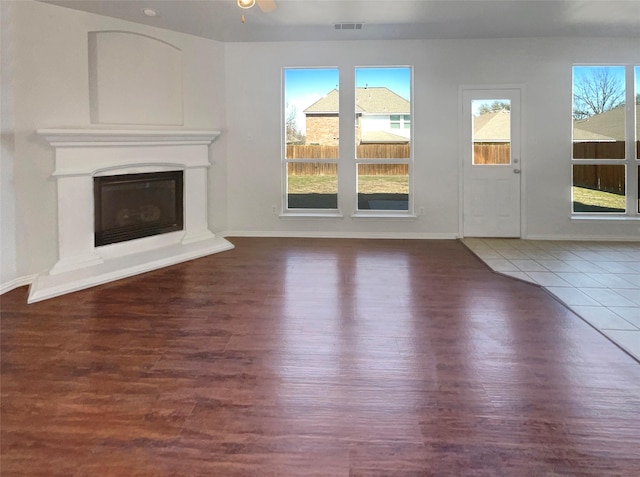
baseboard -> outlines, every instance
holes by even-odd
[[[640,237],[618,236],[603,236],[587,235],[589,236],[581,235],[556,235],[526,234],[528,235],[522,239],[529,240],[554,241],[581,241],[614,242],[640,242]]]
[[[0,295],[6,293],[22,286],[31,285],[38,275],[34,274],[23,277],[20,277],[5,283],[0,284]]]
[[[102,263],[90,265],[86,267],[55,274],[44,274],[38,275],[31,285],[28,299],[28,303],[33,303],[69,293],[125,278],[228,250],[234,248],[233,244],[220,237],[213,238],[185,244],[179,243],[138,253],[104,259]]]
[[[409,239],[432,240],[450,240],[459,238],[458,233],[401,233],[393,232],[389,233],[373,232],[323,232],[315,231],[311,232],[291,231],[235,231],[231,230],[215,234],[218,236],[227,237],[247,237],[292,238],[338,238],[361,239]]]

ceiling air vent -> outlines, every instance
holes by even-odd
[[[363,27],[363,23],[343,22],[345,23],[338,23],[334,24],[335,30],[361,30]]]

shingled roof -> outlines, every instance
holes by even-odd
[[[500,110],[479,115],[473,118],[474,142],[506,142],[510,140],[510,111],[506,110]]]
[[[361,142],[363,144],[391,144],[395,143],[398,144],[405,144],[409,143],[409,138],[401,136],[384,131],[362,131]]]
[[[595,141],[602,140],[603,136],[610,140],[625,141],[625,106],[620,106],[600,114],[594,115],[582,120],[574,121],[574,139],[581,140],[586,140],[590,139]],[[640,105],[636,104],[636,117],[640,117]]]
[[[410,102],[391,90],[385,87],[360,87],[356,89],[356,111],[360,113],[371,114],[410,114],[411,111]],[[338,89],[334,89],[325,96],[314,103],[304,110],[304,114],[338,113],[339,97]]]

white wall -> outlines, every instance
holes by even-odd
[[[363,114],[361,117],[361,132],[380,131],[384,131],[401,137],[410,138],[411,135],[410,128],[405,128],[404,125],[403,114],[399,114],[401,127],[395,129],[391,128],[391,115],[377,115]]]
[[[13,11],[12,4],[8,2],[0,2],[0,46],[2,62],[0,73],[0,212],[0,289],[5,284],[12,285],[17,278],[16,233],[15,198],[14,177],[14,137],[13,130],[14,126],[13,85]]]
[[[177,47],[183,52],[184,129],[225,129],[224,49],[222,43],[33,1],[14,2],[14,81],[13,85],[15,142],[14,161],[16,220],[16,276],[26,276],[48,270],[57,260],[57,213],[55,180],[51,177],[54,158],[53,149],[34,132],[40,128],[71,127],[91,127],[89,94],[88,35],[91,31],[131,31],[159,39]],[[210,199],[209,220],[213,231],[226,228],[225,133],[210,149],[215,164],[210,171]],[[6,204],[3,194],[3,281],[5,277],[4,211],[10,208],[11,196]],[[7,277],[11,275],[10,262],[7,266]]]
[[[421,234],[437,236],[458,234],[459,140],[459,85],[520,84],[525,86],[523,110],[524,140],[523,146],[526,235],[538,238],[565,238],[640,239],[640,223],[628,221],[575,221],[570,220],[571,146],[572,63],[640,63],[640,39],[572,39],[552,38],[547,39],[450,40],[426,40],[387,42],[298,42],[249,44],[231,43],[225,45],[229,146],[228,150],[229,226],[231,230],[257,233],[390,234]],[[414,78],[412,126],[414,134],[416,211],[423,206],[426,214],[415,220],[351,219],[352,205],[348,204],[343,219],[281,219],[271,213],[271,205],[282,203],[280,162],[281,152],[281,68],[301,66],[336,66],[340,68],[342,89],[352,87],[354,66],[414,65]],[[347,181],[353,180],[348,161],[342,167]],[[349,140],[353,132],[341,130],[340,139]]]

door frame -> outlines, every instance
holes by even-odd
[[[525,112],[526,86],[523,84],[480,84],[478,85],[459,85],[458,90],[458,127],[459,131],[458,150],[459,159],[458,162],[458,182],[459,186],[458,207],[458,238],[464,238],[464,188],[465,184],[464,175],[465,152],[463,146],[467,138],[465,138],[464,95],[465,91],[474,91],[479,92],[493,90],[518,90],[520,97],[520,146],[519,163],[521,172],[520,191],[520,238],[527,238],[526,203],[526,167],[527,161],[525,155],[525,149],[526,139],[525,135],[526,127],[524,110]]]

